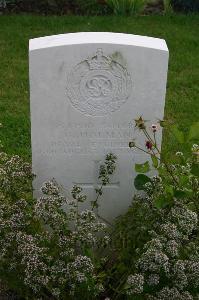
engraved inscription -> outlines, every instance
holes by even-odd
[[[106,154],[110,152],[113,152],[117,154],[122,153],[130,153],[132,152],[129,146],[129,141],[133,138],[134,134],[133,129],[133,123],[128,121],[115,123],[109,122],[100,122],[96,125],[93,121],[85,122],[78,121],[65,123],[61,122],[58,125],[59,136],[53,137],[46,142],[41,149],[37,148],[37,153],[43,155],[49,155],[53,156],[60,155],[77,155],[102,154]]]
[[[67,94],[73,106],[84,114],[92,116],[102,116],[117,111],[128,98],[131,92],[131,79],[129,74],[125,67],[124,67],[110,57],[104,55],[102,49],[97,49],[96,55],[81,62],[77,65],[74,68],[67,77]]]

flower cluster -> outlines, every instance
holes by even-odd
[[[157,287],[157,291],[156,296],[152,295],[148,295],[150,299],[166,299],[166,290],[168,295],[171,295],[169,299],[182,299],[186,296],[190,299],[194,299],[189,291],[190,289],[197,290],[199,287],[199,256],[197,251],[194,257],[192,248],[188,248],[192,246],[191,236],[192,237],[194,231],[198,230],[198,218],[197,213],[189,209],[183,203],[176,202],[176,204],[170,208],[159,210],[159,221],[156,226],[155,224],[156,230],[151,232],[152,237],[144,246],[140,258],[137,260],[136,267],[139,272],[143,277],[145,283],[145,287]],[[163,286],[165,281],[174,287],[170,289],[166,287],[160,291],[159,287]],[[185,258],[181,258],[182,250],[186,253]],[[136,294],[136,292],[132,289],[130,294]]]
[[[60,191],[59,192],[59,188],[58,185],[57,185],[55,180],[51,180],[51,181],[44,182],[41,188],[41,192],[46,195],[58,195]]]
[[[160,280],[160,276],[157,274],[150,274],[148,278],[147,283],[149,286],[154,286],[158,285]]]
[[[109,183],[110,175],[112,175],[116,168],[116,167],[115,163],[117,158],[114,154],[111,153],[106,156],[105,164],[104,162],[104,164],[100,166],[99,177],[100,180],[102,181],[103,185],[107,185],[105,184]]]
[[[98,248],[107,246],[110,240],[107,230],[107,226],[99,220],[92,209],[81,210],[79,205],[87,200],[86,195],[84,195],[81,187],[74,186],[71,192],[71,196],[65,196],[61,188],[54,179],[44,183],[41,189],[42,195],[36,199],[32,199],[32,176],[30,166],[17,156],[10,157],[4,153],[0,153],[0,245],[1,249],[0,258],[0,274],[5,274],[5,278],[16,278],[19,296],[23,296],[24,290],[28,298],[32,299],[34,294],[34,299],[46,299],[50,297],[54,299],[68,299],[68,297],[78,297],[81,289],[86,298],[91,298],[95,297],[104,291],[102,281],[98,275],[103,255],[98,258],[97,253]],[[114,170],[113,160],[116,158],[110,154],[107,158],[106,168],[109,174],[112,174]]]
[[[30,164],[27,163],[22,160],[19,156],[15,155],[10,157],[6,153],[2,152],[0,152],[0,189],[8,194],[10,193],[15,194],[15,199],[19,198],[19,196],[24,197],[26,196],[28,192],[31,192],[31,187],[29,183],[30,181],[33,177]]]
[[[193,298],[189,292],[185,291],[186,292],[181,292],[176,288],[175,287],[173,288],[165,287],[157,293],[157,296],[148,296],[147,299],[150,300],[166,300],[170,299],[175,300],[193,300]]]
[[[138,294],[142,293],[143,292],[144,278],[141,274],[134,274],[136,275],[132,275],[128,276],[126,287],[126,291],[127,295]]]
[[[76,256],[75,260],[67,265],[67,269],[66,271],[68,274],[68,276],[72,282],[82,283],[87,281],[88,277],[92,277],[93,276],[94,266],[91,260],[91,259],[86,256],[85,256],[80,255]]]
[[[138,265],[139,269],[143,272],[158,273],[162,272],[162,271],[166,273],[169,271],[169,259],[167,255],[163,252],[159,250],[154,249],[153,247],[149,247],[146,252],[144,252],[140,259],[138,261]]]
[[[48,275],[49,268],[45,261],[45,257],[47,260],[47,253],[45,248],[40,246],[37,240],[37,238],[22,232],[17,232],[16,236],[17,250],[17,256],[23,269],[24,275],[24,284],[30,287],[33,291],[37,292],[43,287],[47,286],[50,279]]]
[[[96,208],[97,210],[99,206],[98,199],[102,194],[103,192],[103,187],[107,185],[110,181],[110,174],[111,176],[114,172],[116,168],[116,163],[117,157],[113,154],[111,153],[106,155],[105,162],[104,164],[100,165],[99,174],[98,178],[101,182],[101,186],[100,187],[95,189],[97,196],[95,200],[91,202],[92,206],[92,209]]]

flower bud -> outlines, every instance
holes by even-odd
[[[151,150],[153,146],[153,145],[150,141],[146,141],[146,144],[145,145],[148,150]]]
[[[156,124],[152,124],[151,128],[154,133],[157,131],[158,127],[158,125]]]
[[[136,144],[135,143],[134,141],[130,141],[129,144],[129,148],[134,148]]]
[[[135,119],[135,127],[139,128],[140,130],[144,130],[146,128],[145,124],[145,120],[140,116],[138,119]]]

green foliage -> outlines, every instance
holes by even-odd
[[[164,12],[165,14],[169,14],[173,13],[173,9],[171,4],[171,0],[163,0],[164,8]]]
[[[107,3],[115,15],[119,15],[123,16],[128,15],[133,15],[138,14],[142,12],[146,4],[146,0],[107,0]]]
[[[134,181],[134,184],[137,190],[142,190],[147,192],[153,194],[154,204],[157,208],[163,208],[167,206],[172,206],[174,202],[174,198],[185,198],[194,200],[194,204],[198,210],[199,206],[196,200],[198,196],[197,193],[197,180],[194,176],[198,177],[198,170],[199,166],[198,161],[199,151],[199,147],[196,143],[192,147],[192,156],[188,159],[184,156],[182,152],[177,152],[174,160],[176,164],[170,164],[164,158],[160,159],[161,151],[157,143],[158,124],[154,124],[149,128],[147,128],[146,123],[141,116],[140,118],[135,120],[135,127],[138,127],[138,120],[140,127],[140,132],[144,135],[147,140],[145,145],[146,149],[141,148],[135,142],[131,148],[136,148],[145,153],[149,154],[151,158],[153,167],[156,169],[160,177],[155,177],[151,180],[148,176],[142,174],[150,171],[150,166],[148,161],[143,164],[135,164],[135,171],[141,173],[137,175]],[[197,140],[198,134],[198,122],[191,125],[187,138],[182,131],[180,131],[176,125],[167,125],[167,129],[170,129],[172,135],[174,135],[179,144],[184,144],[189,139]]]
[[[142,188],[146,194],[143,198],[137,196],[126,214],[118,219],[115,226],[116,233],[113,236],[114,247],[117,249],[118,256],[112,267],[113,273],[109,273],[114,276],[112,286],[118,299],[124,299],[126,293],[127,299],[151,299],[158,300],[174,298],[175,299],[197,299],[197,292],[199,288],[199,206],[199,181],[197,156],[192,154],[187,159],[178,151],[176,158],[176,164],[169,164],[161,163],[157,168],[159,175],[151,178]],[[198,145],[194,145],[193,150],[199,149]],[[121,290],[116,290],[118,285]],[[145,176],[142,173],[137,176]]]
[[[191,140],[199,140],[199,122],[197,122],[193,124],[192,125],[189,132],[188,139]]]
[[[149,172],[150,168],[149,162],[147,160],[145,163],[141,164],[135,164],[135,171],[139,173],[145,173]]]
[[[183,132],[180,131],[176,125],[175,124],[172,128],[171,126],[171,132],[175,137],[177,141],[181,144],[183,144],[185,140],[184,141],[184,136]]]
[[[73,5],[75,6],[75,10],[77,14],[86,15],[103,15],[108,13],[109,11],[108,7],[101,0],[101,2],[98,0],[86,0],[88,1],[82,0],[74,0]]]
[[[115,259],[112,263],[112,269],[109,271],[106,285],[110,288],[110,286],[115,297],[121,294],[121,288],[125,283],[130,269],[135,271],[135,266],[134,262],[139,258],[139,254],[138,249],[143,247],[144,244],[148,241],[149,237],[149,231],[154,229],[156,219],[159,215],[159,211],[149,202],[137,196],[133,200],[131,205],[128,210],[127,213],[117,218],[117,219],[114,225],[114,230],[112,234],[112,239],[113,247],[115,255]],[[124,296],[123,294],[120,299],[125,299]],[[117,291],[118,286],[120,286],[120,290]]]
[[[161,152],[157,144],[158,124],[153,124],[149,129],[141,116],[140,118],[135,120],[135,124],[148,140],[149,143],[144,144],[146,148],[142,148],[135,143],[129,145],[131,149],[136,148],[145,153],[148,153],[151,158],[153,166],[158,174],[150,178],[143,174],[141,174],[150,171],[149,163],[139,164],[135,164],[135,171],[141,173],[137,175],[135,179],[135,187],[145,192],[143,199],[139,196],[135,198],[126,215],[119,217],[114,228],[116,232],[113,236],[113,240],[114,246],[117,250],[118,256],[112,267],[113,275],[111,272],[113,283],[114,297],[123,300],[126,294],[127,299],[151,299],[155,300],[180,299],[197,299],[199,287],[199,204],[199,178],[198,173],[199,163],[198,159],[199,155],[199,147],[196,143],[192,147],[192,152],[190,156],[186,157],[180,152],[176,152],[175,163],[171,164],[164,160],[160,160]],[[184,143],[184,134],[175,126],[170,126],[171,131],[175,136],[179,142]],[[191,136],[195,137],[196,123],[190,128]]]
[[[91,201],[92,208],[98,208],[99,206],[98,200],[101,195],[102,195],[103,191],[103,187],[107,185],[110,181],[110,174],[111,176],[114,172],[116,168],[116,161],[117,157],[114,154],[110,153],[106,155],[105,162],[104,164],[100,165],[99,174],[98,178],[101,182],[101,186],[100,187],[95,189],[97,196],[95,200],[93,201]]]
[[[198,176],[199,178],[199,164],[197,163],[193,163],[195,164],[192,164],[191,168],[191,172],[194,176]]]
[[[156,156],[152,155],[151,156],[152,164],[154,168],[158,168],[159,164],[158,158]]]
[[[194,122],[196,123],[192,124],[189,130],[188,135],[186,135],[182,132],[184,131],[179,130],[178,126],[174,125],[170,127],[171,131],[171,135],[172,133],[176,139],[179,142],[177,143],[183,144],[188,141],[197,140],[199,140],[199,122]]]
[[[146,184],[151,182],[151,179],[147,176],[143,174],[139,174],[135,177],[134,184],[136,189],[139,190],[145,190],[146,186]]]

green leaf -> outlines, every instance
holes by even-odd
[[[166,127],[165,126],[165,122],[166,124],[165,120],[159,120],[159,123],[162,128]]]
[[[196,176],[199,176],[199,164],[195,163],[196,164],[193,164],[191,169],[191,173]]]
[[[166,175],[167,177],[168,175],[167,171],[165,167],[159,166],[158,171],[159,174],[163,179]]]
[[[163,208],[167,206],[172,204],[173,202],[174,193],[174,189],[172,185],[167,185],[166,187],[165,185],[165,190],[166,194],[158,196],[158,197],[155,201],[154,203],[157,208]]]
[[[99,277],[97,278],[103,278],[107,277],[107,276],[106,272],[102,271],[103,272],[99,272],[97,276]]]
[[[146,163],[140,164],[135,164],[135,171],[139,173],[146,173],[150,171],[150,166],[148,161],[144,162]]]
[[[174,193],[173,187],[171,185],[167,185],[165,188],[165,190],[167,194],[169,197],[173,197]]]
[[[194,202],[189,202],[187,205],[187,206],[190,210],[195,211],[196,208]]]
[[[197,122],[193,124],[190,129],[188,137],[189,140],[198,139],[199,139],[199,122]]]
[[[185,186],[189,181],[189,177],[185,175],[183,175],[179,177],[179,182],[180,186]]]
[[[156,199],[155,200],[154,204],[156,208],[164,208],[169,205],[173,204],[173,196],[172,198],[170,194],[170,196],[166,196],[162,195],[160,196]]]
[[[179,199],[189,198],[193,197],[193,191],[191,189],[189,190],[184,191],[180,190],[175,190],[174,193],[174,197],[178,198]]]
[[[163,207],[167,206],[165,198],[163,196],[159,196],[157,199],[156,198],[154,203],[156,208],[160,209],[161,208],[165,208]]]
[[[186,193],[184,191],[180,190],[175,190],[174,193],[174,197],[179,198],[177,199],[182,199],[186,197]]]
[[[139,174],[135,177],[134,184],[136,189],[139,190],[145,190],[145,184],[152,181],[151,180],[151,179],[147,176],[143,174]]]
[[[183,144],[184,142],[184,135],[182,131],[181,132],[175,124],[174,126],[172,126],[171,130],[177,140],[180,144]]]
[[[92,257],[92,250],[90,248],[86,247],[84,249],[84,254],[89,257]]]
[[[151,154],[152,163],[155,169],[156,168],[157,168],[159,164],[158,159],[156,156],[152,155]]]
[[[194,191],[191,189],[187,189],[185,192],[187,196],[187,197],[192,198],[194,194]]]

